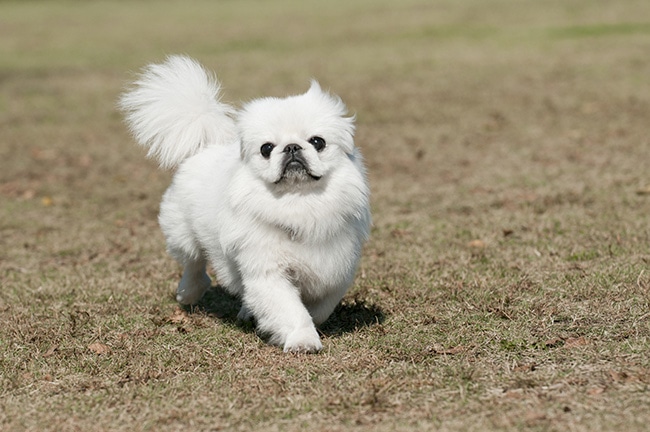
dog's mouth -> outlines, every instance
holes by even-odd
[[[283,162],[281,177],[275,182],[276,184],[285,181],[298,182],[308,180],[319,180],[321,176],[314,175],[311,171],[308,163],[300,153],[289,153],[285,158]]]

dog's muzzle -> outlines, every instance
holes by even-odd
[[[285,154],[282,165],[282,174],[280,179],[278,182],[284,179],[289,178],[298,180],[304,177],[309,177],[315,180],[320,179],[320,176],[316,176],[312,174],[307,161],[302,154],[302,147],[297,144],[289,144],[283,149],[283,153]]]

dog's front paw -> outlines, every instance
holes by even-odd
[[[293,331],[287,336],[283,350],[285,352],[308,353],[316,353],[322,350],[322,344],[319,335],[314,327],[304,327]]]

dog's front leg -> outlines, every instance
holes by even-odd
[[[264,334],[269,335],[269,342],[276,345],[283,346],[284,352],[305,352],[312,353],[319,352],[322,348],[322,343],[315,327],[311,316],[301,300],[299,290],[286,279],[280,275],[266,275],[266,277],[244,277],[244,292],[242,300],[246,309],[254,316],[258,330]]]

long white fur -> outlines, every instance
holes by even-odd
[[[317,352],[323,348],[315,325],[324,322],[351,285],[370,226],[369,190],[362,158],[353,141],[354,119],[346,116],[346,107],[340,99],[323,91],[315,80],[305,94],[283,98],[265,98],[252,101],[238,111],[218,101],[218,85],[198,63],[186,57],[170,57],[164,64],[148,66],[133,88],[122,97],[121,105],[126,112],[127,121],[138,142],[150,147],[149,153],[158,158],[163,167],[179,165],[172,183],[162,199],[159,220],[169,252],[185,269],[177,291],[177,300],[184,304],[196,304],[212,283],[205,270],[208,261],[216,272],[218,282],[227,290],[242,299],[241,319],[255,319],[258,330],[267,336],[270,343],[282,346],[285,351]],[[299,144],[310,173],[288,179],[283,177],[283,151],[291,144]],[[325,139],[328,145],[319,153],[308,141],[315,134]],[[260,155],[260,145],[270,141],[276,146],[268,158]]]
[[[236,136],[235,124],[231,116],[234,112],[233,108],[226,104],[220,103],[220,83],[197,62],[187,56],[170,56],[165,63],[149,65],[134,84],[133,88],[121,97],[119,104],[125,114],[126,121],[137,142],[148,149],[148,156],[157,159],[162,168],[172,168],[207,145],[230,143]]]

